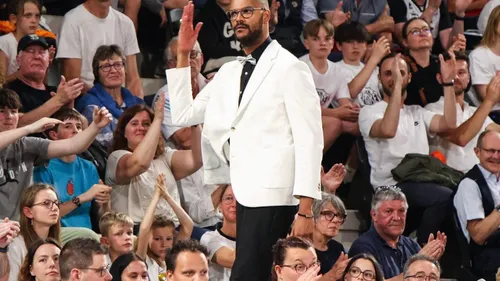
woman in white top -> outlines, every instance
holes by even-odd
[[[164,174],[166,178],[165,182],[169,193],[176,203],[180,205],[180,197],[176,181],[196,172],[202,166],[200,137],[200,130],[196,127],[192,127],[192,138],[193,144],[191,150],[179,151],[165,147],[161,134],[161,127],[163,116],[165,100],[163,95],[155,105],[154,113],[147,107],[143,105],[136,105],[127,109],[120,117],[113,138],[106,170],[106,183],[113,187],[111,198],[111,204],[116,211],[124,213],[131,217],[136,225],[134,229],[137,234],[139,224],[143,219],[153,197],[157,175]],[[161,200],[158,204],[155,214],[163,216],[171,220],[178,226],[179,220],[173,210],[165,200]]]
[[[20,270],[26,256],[28,247],[37,240],[51,238],[59,242],[61,227],[59,213],[59,202],[55,190],[52,186],[44,184],[35,184],[26,189],[21,197],[20,206],[20,233],[9,246],[8,255],[10,268],[8,281],[17,281]]]

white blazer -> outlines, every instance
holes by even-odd
[[[173,124],[185,127],[204,123],[202,134],[202,151],[206,184],[231,183],[236,198],[241,205],[251,207],[298,205],[297,197],[303,196],[320,199],[320,174],[323,140],[320,103],[309,68],[275,41],[271,42],[260,58],[244,91],[240,106],[238,102],[242,64],[236,60],[223,65],[213,79],[193,100],[191,87],[190,68],[170,69],[166,71]]]

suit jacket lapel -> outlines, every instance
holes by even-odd
[[[246,87],[239,107],[238,106],[235,123],[241,115],[245,110],[253,96],[269,72],[274,63],[278,53],[279,49],[279,44],[274,40],[266,49],[263,53],[258,62],[254,70]]]

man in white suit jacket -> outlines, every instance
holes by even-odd
[[[269,279],[272,265],[272,245],[280,238],[285,237],[297,213],[297,217],[293,225],[292,235],[311,237],[313,226],[311,206],[313,199],[320,199],[320,171],[323,143],[320,103],[309,68],[277,43],[269,39],[269,25],[270,13],[267,0],[232,0],[228,14],[237,38],[241,43],[246,54],[254,57],[243,57],[235,61],[224,64],[214,78],[193,100],[190,80],[189,55],[202,24],[192,27],[193,5],[189,3],[184,9],[178,44],[177,68],[167,70],[173,124],[184,126],[191,126],[204,123],[202,138],[203,161],[205,170],[205,180],[207,184],[231,183],[237,202],[237,230],[236,259],[232,269],[231,280],[265,281]],[[300,200],[298,213],[296,207]]]

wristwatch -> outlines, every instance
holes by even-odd
[[[446,83],[442,82],[444,83],[440,84],[444,87],[447,87],[454,86],[454,80],[453,78],[450,82]]]
[[[7,253],[8,251],[8,246],[4,247],[6,248],[0,248],[0,253]]]
[[[308,215],[300,213],[297,213],[298,216],[303,217],[309,219],[311,219],[315,217],[312,215]]]
[[[72,197],[72,202],[79,207],[81,206],[80,199],[79,197],[74,197],[73,199]]]

